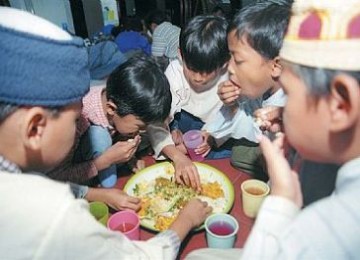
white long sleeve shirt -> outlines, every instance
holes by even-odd
[[[214,248],[211,252],[207,249],[193,251],[187,259],[193,259],[202,260],[209,259],[210,253],[212,259],[260,259],[275,260],[302,259],[306,260],[311,259],[328,260],[359,259],[360,249],[360,156],[342,166],[338,172],[335,189],[332,195],[316,202],[301,210],[292,202],[282,197],[269,195],[263,202],[255,223],[243,249],[223,250]]]
[[[2,259],[112,259],[175,259],[180,241],[175,231],[166,231],[147,241],[130,241],[123,234],[109,230],[97,222],[93,216],[89,214],[88,204],[85,200],[75,199],[72,194],[68,185],[53,181],[40,176],[21,174],[11,174],[4,172],[0,172],[0,194],[3,194],[0,204],[2,211],[0,215],[0,254]]]
[[[173,60],[169,65],[165,72],[165,74],[169,80],[172,97],[172,103],[170,115],[169,117],[171,121],[176,113],[184,110],[202,120],[206,124],[220,110],[222,103],[217,94],[219,84],[229,79],[227,72],[221,76],[208,90],[200,93],[195,92],[190,86],[185,77],[183,72],[183,68],[179,60]],[[150,139],[156,155],[157,157],[164,147],[168,145],[174,144],[172,140],[168,127],[151,125],[147,128],[150,135]]]
[[[268,106],[275,106],[284,107],[286,100],[286,96],[281,88],[264,100],[264,97],[252,100],[244,98],[238,100],[239,107],[234,115],[229,106],[223,105],[218,113],[214,116],[210,122],[203,127],[203,129],[210,133],[215,139],[219,146],[230,138],[240,139],[245,138],[250,141],[254,142],[258,142],[256,136],[261,133],[259,126],[254,119],[253,114],[257,109]]]
[[[299,211],[292,202],[282,198],[270,196],[264,201],[252,231],[244,247],[243,259],[358,259],[360,254],[360,180],[360,157],[347,163],[341,167],[338,173],[335,189],[332,195],[308,206],[304,210]]]

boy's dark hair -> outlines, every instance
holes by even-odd
[[[211,11],[211,14],[216,15],[218,14],[216,13],[220,13],[221,15],[219,16],[225,16],[225,11],[220,5],[216,5]]]
[[[187,25],[181,32],[179,42],[182,58],[188,68],[193,71],[204,73],[210,73],[222,67],[230,59],[227,43],[227,20],[221,17],[210,15],[200,15],[191,19]]]
[[[168,116],[170,111],[172,98],[171,95],[169,82],[161,69],[157,66],[155,62],[151,57],[144,55],[136,55],[118,67],[110,76],[107,82],[106,91],[107,99],[112,101],[117,107],[117,114],[122,117],[131,114],[137,117],[146,124],[152,123],[163,122]]]
[[[145,20],[145,25],[146,23],[147,28],[150,28],[151,24],[154,23],[158,25],[166,21],[168,21],[168,17],[167,17],[166,13],[160,10],[154,9],[156,10],[151,10],[146,16],[144,20]]]
[[[341,74],[346,74],[354,78],[360,85],[360,72],[358,71],[334,70],[332,69],[316,68],[284,61],[291,69],[297,75],[304,81],[307,88],[310,94],[316,97],[324,96],[329,94],[331,90],[331,84],[335,76]]]
[[[0,102],[0,125],[11,115],[16,111],[22,107],[22,106],[10,104],[5,102]],[[58,116],[62,108],[58,107],[58,108],[53,107],[51,108],[44,107],[50,114],[51,116],[56,117]]]
[[[281,1],[266,1],[256,2],[247,6],[242,9],[235,15],[228,28],[228,32],[235,31],[237,37],[240,39],[244,37],[249,45],[263,57],[269,59],[273,59],[280,54],[279,53],[290,17],[291,11],[291,5],[292,1],[288,0],[288,1],[283,0]]]
[[[8,117],[16,111],[19,107],[20,106],[8,104],[3,102],[0,102],[0,124]]]

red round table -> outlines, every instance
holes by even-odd
[[[219,159],[215,160],[206,160],[202,162],[208,164],[218,169],[227,175],[230,180],[234,186],[235,194],[235,199],[234,204],[230,212],[239,222],[239,229],[236,242],[235,247],[239,248],[243,247],[245,241],[253,225],[254,220],[249,218],[245,216],[242,210],[241,192],[240,187],[241,183],[245,180],[251,178],[249,175],[231,166],[229,159]],[[178,257],[179,259],[183,259],[191,250],[207,247],[205,235],[204,230],[196,232],[190,233],[187,237],[182,243]],[[117,187],[122,189],[127,181],[132,175],[131,173],[126,173],[118,179]],[[146,240],[157,234],[146,229],[141,228],[140,237],[141,240]],[[143,158],[145,161],[147,167],[157,162],[150,156],[147,156]]]

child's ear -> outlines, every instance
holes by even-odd
[[[46,128],[48,124],[48,112],[44,108],[38,107],[32,107],[26,111],[23,121],[21,132],[23,142],[26,147],[32,150],[37,150],[41,149],[42,141],[43,136],[44,138],[44,133]]]
[[[117,113],[116,112],[117,107],[113,102],[109,100],[109,101],[106,102],[106,111],[108,115],[113,116]]]
[[[283,68],[283,67],[280,62],[280,57],[278,56],[274,58],[271,63],[271,74],[273,78],[279,78],[282,72]]]
[[[330,102],[331,122],[331,130],[336,132],[346,130],[350,128],[360,120],[360,88],[359,84],[356,79],[348,75],[344,74],[340,74],[335,76],[331,84]]]

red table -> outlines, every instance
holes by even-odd
[[[207,160],[203,162],[208,164],[218,169],[227,175],[234,186],[235,194],[235,199],[234,204],[230,212],[239,222],[239,229],[236,242],[235,247],[239,248],[243,247],[245,241],[252,227],[254,220],[249,218],[244,215],[242,208],[241,193],[240,186],[243,181],[250,178],[249,175],[236,169],[231,166],[229,159],[220,159],[216,160]],[[181,246],[178,259],[183,259],[191,250],[207,247],[205,235],[204,231],[200,231],[198,232],[189,234]],[[150,231],[142,228],[140,235],[141,240],[146,240],[157,234]],[[116,187],[123,188],[126,182],[132,175],[126,175],[120,177]],[[144,158],[147,167],[157,162],[151,157],[148,156]]]

